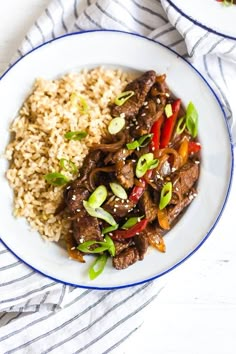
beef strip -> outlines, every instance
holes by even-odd
[[[131,155],[134,152],[131,150],[129,150],[125,148],[120,148],[117,152],[113,153],[109,153],[104,160],[105,164],[107,165],[109,163],[113,164],[117,163],[121,161],[125,161],[127,157]]]
[[[126,249],[130,246],[132,245],[133,241],[130,239],[126,239],[128,240],[124,240],[124,242],[117,241],[113,241],[115,246],[115,254],[116,256],[122,252],[122,251]]]
[[[157,215],[157,209],[158,209],[157,205],[152,199],[149,191],[147,190],[145,190],[139,201],[138,205],[141,211],[145,214],[145,218],[148,219],[149,222],[151,222],[156,219]]]
[[[81,211],[82,208],[83,210],[83,200],[87,200],[90,194],[90,192],[84,187],[79,184],[77,180],[76,180],[74,184],[72,183],[69,187],[71,188],[66,189],[64,193],[64,197],[65,203],[69,211],[72,215],[77,213]]]
[[[139,137],[146,134],[150,133],[152,126],[153,125],[155,121],[159,119],[163,113],[164,109],[164,105],[158,105],[156,101],[156,99],[150,98],[148,98],[145,105],[141,108],[139,113],[136,119],[136,125],[135,129],[130,129],[130,132],[133,137]]]
[[[148,248],[149,244],[147,234],[147,233],[144,229],[144,231],[138,234],[134,237],[134,243],[139,253],[139,260],[143,260]]]
[[[98,162],[101,161],[102,163],[102,152],[99,150],[91,150],[86,156],[84,160],[83,165],[80,170],[80,179],[83,181],[87,179],[89,175],[90,172],[95,168],[99,166]]]
[[[78,244],[92,240],[103,241],[103,238],[100,229],[98,219],[87,214],[87,213],[82,217],[78,218],[72,221],[72,225],[73,235],[75,239]]]
[[[126,162],[122,161],[117,162],[116,165],[116,176],[119,183],[126,189],[128,189],[132,187],[134,183],[134,175],[133,162],[130,160]]]
[[[139,252],[135,246],[131,246],[122,251],[122,252],[114,257],[113,258],[113,266],[118,270],[124,269],[135,263],[135,262],[139,260],[140,256],[139,257]]]
[[[133,202],[128,199],[127,200],[123,200],[119,198],[112,196],[103,206],[103,207],[105,210],[113,215],[121,218],[126,216],[133,208],[135,205]]]
[[[113,117],[115,117],[121,115],[122,113],[125,114],[125,117],[128,118],[136,115],[143,104],[149,91],[154,83],[156,78],[156,72],[151,70],[146,72],[142,75],[131,82],[125,87],[124,91],[134,91],[135,94],[122,105],[121,106],[115,105],[111,108],[111,113]]]
[[[169,206],[167,209],[169,224],[172,226],[174,222],[178,221],[177,220],[177,218],[182,212],[192,201],[197,195],[196,191],[193,187],[186,196],[178,203],[174,206]]]
[[[199,175],[199,164],[197,164],[191,161],[189,161],[189,162],[182,166],[179,170],[175,172],[170,176],[173,186],[173,192],[175,192],[179,193],[183,196],[187,193],[198,179]]]

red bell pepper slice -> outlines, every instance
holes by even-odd
[[[127,230],[117,230],[113,232],[111,238],[114,240],[120,240],[130,238],[134,236],[138,233],[139,233],[145,229],[148,223],[148,221],[147,219],[143,219],[132,227]]]
[[[133,204],[137,204],[138,201],[141,197],[146,187],[147,183],[145,179],[146,178],[150,179],[152,175],[153,170],[151,169],[152,170],[148,170],[145,175],[141,178],[139,180],[140,182],[140,186],[134,186],[129,197],[129,200],[133,202],[135,203]]]
[[[164,121],[164,115],[160,115],[162,116],[156,121],[154,123],[151,129],[151,132],[153,135],[152,139],[150,143],[150,151],[153,152],[159,149],[160,144],[160,140],[161,128]]]
[[[178,99],[171,104],[173,113],[169,118],[165,117],[165,120],[163,124],[160,140],[160,147],[161,149],[167,147],[171,139],[172,135],[176,122],[178,115],[180,109],[181,101],[182,100]]]
[[[200,151],[201,150],[201,146],[200,143],[192,141],[189,141],[188,146],[188,152],[189,154],[194,153],[196,153]]]

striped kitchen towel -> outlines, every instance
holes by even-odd
[[[165,282],[165,278],[130,288],[116,290],[100,291],[75,288],[57,283],[37,273],[23,264],[0,243],[0,353],[7,353],[81,353],[98,353],[120,352],[120,346],[141,324],[145,317],[145,309],[157,297]],[[169,10],[157,0],[83,0],[52,0],[48,7],[26,35],[19,49],[15,58],[23,55],[38,45],[46,41],[66,33],[94,29],[115,29],[142,34],[152,39],[163,43],[187,58],[189,54],[188,49],[182,36],[168,20],[165,10],[170,14]],[[234,65],[215,55],[205,55],[200,57],[192,58],[194,64],[208,80],[218,94],[226,113],[228,120],[232,125],[232,112],[236,112],[236,107],[233,106],[233,95],[235,91],[235,83],[232,79],[235,69]]]
[[[187,47],[189,57],[200,56],[208,54],[215,54],[223,59],[232,61],[236,63],[236,41],[216,34],[203,28],[187,18],[182,15],[177,9],[172,6],[171,1],[167,0],[161,0],[161,2],[170,22],[178,31],[184,39]]]

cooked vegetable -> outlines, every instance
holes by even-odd
[[[171,139],[176,122],[179,113],[181,102],[181,100],[180,99],[176,99],[171,105],[173,114],[168,118],[164,121],[161,134],[160,143],[160,148],[164,148],[167,147]]]
[[[200,143],[193,141],[189,141],[188,146],[188,150],[189,154],[196,153],[200,151],[201,150],[201,146]]]
[[[81,251],[85,253],[100,253],[106,251],[108,251],[113,257],[115,254],[115,248],[113,240],[107,235],[106,235],[103,242],[98,242],[100,241],[94,240],[88,241],[81,244],[76,248],[80,251]],[[91,249],[92,248],[90,247],[95,245],[99,245],[98,247]]]
[[[100,185],[100,186],[96,188],[96,189],[90,196],[88,200],[89,205],[93,208],[95,208],[99,207],[103,204],[107,197],[107,190],[105,186],[104,185]]]
[[[56,172],[51,172],[53,173],[49,173],[44,176],[45,180],[49,183],[55,186],[61,186],[69,182],[69,179],[64,175],[60,173]]]
[[[83,205],[89,215],[103,220],[107,222],[109,224],[113,226],[116,225],[116,222],[111,214],[104,210],[103,208],[99,207],[93,208],[88,201],[83,201]]]
[[[121,106],[135,94],[135,92],[130,90],[131,91],[127,91],[123,92],[116,97],[114,102],[117,106]]]
[[[150,151],[154,152],[155,151],[159,149],[160,143],[160,139],[161,129],[164,119],[164,115],[160,115],[162,116],[154,123],[152,127],[151,132],[153,135],[150,146]]]
[[[118,240],[127,239],[132,237],[139,233],[145,229],[148,223],[148,221],[147,219],[143,219],[137,223],[132,227],[127,230],[117,230],[113,232],[112,239],[114,240]]]
[[[78,169],[74,163],[70,160],[63,158],[61,158],[59,162],[60,167],[67,171],[68,171],[74,174],[78,172]]]
[[[120,224],[117,224],[113,226],[109,226],[102,229],[102,233],[103,235],[107,233],[109,233],[113,231],[118,229],[119,225]]]
[[[169,203],[172,197],[172,182],[167,182],[163,187],[161,191],[159,207],[160,210],[164,209]]]
[[[127,220],[121,227],[123,229],[128,229],[132,227],[138,223],[140,220],[141,222],[141,220],[143,216],[139,216],[141,217],[132,217]]]
[[[178,135],[182,134],[186,127],[186,117],[184,116],[180,118],[177,123],[176,132]]]
[[[119,132],[123,129],[125,125],[125,121],[124,117],[115,117],[117,118],[113,118],[110,123],[109,122],[108,129],[109,133],[113,135],[118,133]]]
[[[127,194],[125,190],[120,184],[113,182],[111,182],[110,185],[110,187],[112,191],[118,198],[122,199],[126,199],[128,198]]]
[[[93,280],[99,276],[103,271],[106,265],[108,257],[108,254],[105,253],[99,256],[98,257],[92,265],[89,270],[89,276],[91,280]]]
[[[198,113],[193,103],[191,102],[190,102],[187,107],[186,114],[186,125],[187,129],[191,135],[195,138],[197,136],[198,132]]]
[[[129,150],[134,150],[134,149],[147,146],[150,142],[152,138],[153,134],[146,134],[142,136],[137,140],[132,141],[134,142],[128,143],[126,145]]]
[[[71,140],[80,140],[84,139],[87,135],[88,133],[84,131],[69,131],[71,132],[67,132],[64,136],[66,139]]]
[[[139,178],[143,176],[144,176],[147,171],[147,170],[155,168],[158,164],[160,162],[156,159],[154,159],[154,157],[153,153],[148,153],[143,155],[139,158],[139,159],[136,166],[136,176]]]
[[[167,104],[165,107],[165,113],[167,118],[170,118],[173,114],[172,108],[171,104]]]

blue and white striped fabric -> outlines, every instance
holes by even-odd
[[[157,297],[165,282],[166,278],[130,288],[111,291],[86,290],[62,285],[40,275],[20,262],[0,243],[0,353],[7,353],[81,353],[102,353],[119,352],[119,347],[141,324],[145,318],[145,308]],[[14,60],[18,57],[23,55],[36,46],[65,33],[94,29],[117,29],[141,34],[165,44],[190,60],[200,70],[216,91],[222,103],[233,129],[233,111],[236,115],[236,109],[233,97],[236,91],[235,66],[232,62],[224,60],[222,56],[213,55],[214,47],[208,55],[202,56],[198,45],[189,43],[187,38],[192,38],[193,26],[186,27],[185,23],[174,11],[165,0],[160,1],[156,0],[53,0],[25,37]]]

